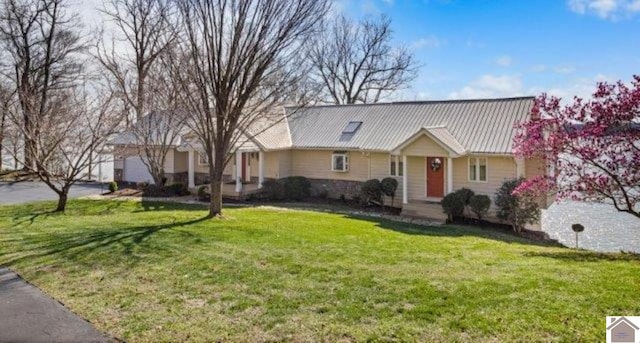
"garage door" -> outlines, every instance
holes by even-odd
[[[124,181],[129,182],[147,182],[152,183],[153,179],[147,168],[140,157],[127,157],[124,161],[124,168],[123,177]]]

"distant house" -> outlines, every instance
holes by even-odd
[[[624,317],[616,318],[612,318],[612,323],[606,328],[610,333],[611,342],[620,343],[636,343],[635,336],[636,338],[636,331],[640,329],[640,328],[633,323],[628,319]]]
[[[536,160],[517,160],[513,154],[514,123],[528,119],[533,103],[533,97],[515,98],[444,101],[400,102],[371,104],[320,106],[308,107],[291,113],[289,109],[283,111],[282,117],[271,125],[261,124],[264,129],[251,128],[247,130],[247,138],[234,147],[235,154],[225,171],[225,180],[230,183],[223,191],[228,196],[246,194],[260,188],[265,179],[278,179],[290,176],[303,176],[309,178],[316,191],[325,190],[330,197],[351,197],[358,193],[362,182],[374,178],[394,177],[399,181],[398,204],[405,215],[444,219],[439,201],[448,193],[466,186],[479,194],[493,196],[504,181],[519,177],[531,177],[545,173],[544,164]],[[177,143],[168,156],[165,171],[173,182],[185,182],[191,189],[208,182],[207,160],[202,154],[202,145],[187,134]],[[117,160],[115,173],[121,181],[139,182],[152,180],[139,157],[123,157]]]

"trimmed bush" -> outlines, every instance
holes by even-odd
[[[207,186],[200,186],[197,191],[197,194],[198,200],[203,201],[208,201],[210,200],[210,196],[207,191]]]
[[[470,199],[476,194],[470,189],[466,188],[462,188],[458,190],[454,193],[458,193],[462,201],[464,202],[465,206],[470,204]]]
[[[472,212],[476,214],[477,218],[481,220],[488,212],[491,205],[491,200],[489,196],[485,195],[473,195],[469,201],[469,206]]]
[[[185,184],[179,183],[175,183],[168,186],[163,187],[163,193],[170,196],[181,196],[188,195],[189,193],[188,189]]]
[[[287,199],[299,201],[305,199],[309,197],[311,192],[311,184],[309,180],[305,177],[299,176],[292,176],[284,179],[284,189],[285,195]]]
[[[382,200],[383,194],[382,185],[380,181],[376,179],[371,179],[363,183],[361,187],[361,194],[362,200],[365,205],[372,202],[376,202],[382,204]]]
[[[498,218],[502,219],[510,223],[516,232],[521,232],[524,227],[527,223],[534,223],[540,218],[540,212],[538,204],[533,197],[524,195],[517,196],[512,193],[525,179],[522,178],[505,181],[496,194],[495,203],[498,209],[497,214]]]
[[[278,180],[268,179],[263,182],[264,194],[268,200],[273,200],[275,201],[280,200],[284,200],[286,196],[283,182]]]
[[[384,195],[391,197],[392,201],[390,206],[393,206],[395,196],[398,186],[398,182],[395,178],[389,177],[385,178],[381,181],[381,183],[382,191]]]
[[[108,184],[108,188],[109,192],[113,193],[117,191],[118,190],[118,186],[117,182],[113,181]]]
[[[441,202],[444,213],[448,215],[450,223],[455,217],[460,217],[463,215],[465,206],[464,194],[458,192],[454,192],[446,195]]]

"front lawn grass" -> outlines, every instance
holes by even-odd
[[[70,202],[66,214],[49,214],[52,202],[0,207],[0,265],[8,266],[105,332],[128,341],[371,341],[604,341],[606,315],[640,315],[640,260],[635,255],[590,253],[546,245],[491,230],[455,226],[426,227],[369,218],[357,218],[328,213],[267,207],[226,209],[226,219],[205,220],[203,207],[161,203],[78,200]]]

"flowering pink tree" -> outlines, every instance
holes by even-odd
[[[523,183],[516,189],[515,193],[533,192],[539,194],[551,191],[556,191],[558,199],[569,199],[581,201],[598,201],[607,200],[613,203],[617,210],[629,213],[640,219],[640,210],[637,205],[640,201],[640,75],[635,75],[630,86],[620,81],[614,84],[599,83],[592,99],[588,101],[575,97],[570,105],[561,105],[560,99],[543,94],[535,100],[530,119],[517,125],[518,130],[514,142],[516,156],[523,158],[536,157],[546,161],[547,167],[551,172],[545,177],[534,178]]]

